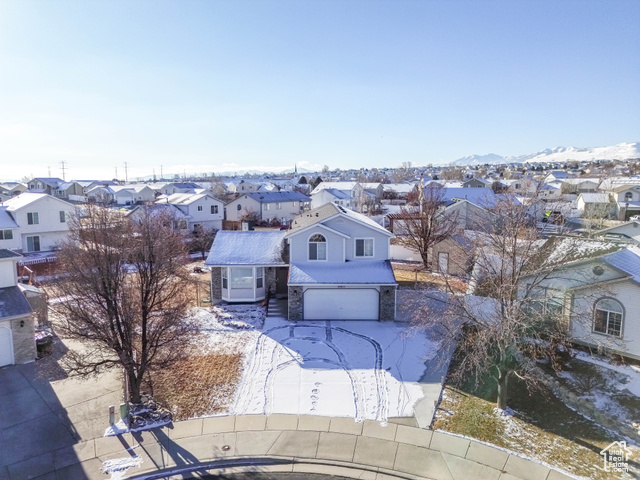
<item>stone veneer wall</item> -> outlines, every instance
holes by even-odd
[[[288,286],[288,320],[303,320],[303,288],[299,286]]]
[[[221,274],[221,267],[211,267],[211,300],[212,304],[218,304],[221,300],[222,281]]]
[[[274,295],[276,291],[276,267],[265,267],[265,287]]]
[[[21,364],[31,362],[35,360],[37,356],[34,325],[34,315],[29,315],[13,320],[11,324],[14,354],[14,360],[16,364]],[[20,326],[21,321],[24,321],[24,326]]]
[[[396,301],[396,287],[392,286],[380,286],[379,305],[379,321],[395,321]]]

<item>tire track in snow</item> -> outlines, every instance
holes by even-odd
[[[370,343],[374,348],[375,352],[374,373],[376,381],[376,387],[377,407],[376,420],[383,422],[387,422],[388,418],[389,401],[388,396],[388,388],[385,375],[385,372],[382,367],[383,363],[383,354],[382,349],[379,343],[368,336],[353,332],[340,327],[334,327],[335,330],[350,335],[360,338]]]

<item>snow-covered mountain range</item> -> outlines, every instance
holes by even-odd
[[[463,157],[452,162],[455,165],[475,165],[505,163],[544,162],[594,161],[599,160],[615,160],[636,159],[640,158],[640,142],[622,143],[614,146],[586,148],[564,147],[557,147],[553,149],[546,149],[536,153],[518,156],[508,156],[504,157],[496,154],[491,153],[486,155],[472,155]]]

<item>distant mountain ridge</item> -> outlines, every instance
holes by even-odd
[[[536,153],[518,156],[508,156],[504,157],[497,154],[491,153],[484,155],[471,155],[460,158],[451,163],[458,166],[509,163],[537,162],[541,163],[552,162],[586,161],[605,160],[622,160],[640,158],[640,142],[622,143],[614,146],[602,147],[581,148],[571,147],[558,147],[551,149],[546,149]]]

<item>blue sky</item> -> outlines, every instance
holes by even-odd
[[[1,0],[0,11],[0,179],[48,175],[61,176],[60,161],[67,163],[67,179],[100,178],[124,177],[124,162],[130,176],[164,174],[292,167],[295,163],[306,168],[349,168],[395,166],[407,161],[418,165],[449,162],[468,154],[520,155],[558,146],[593,147],[640,141],[640,2],[635,0],[375,1],[342,0],[250,1],[53,1]]]

